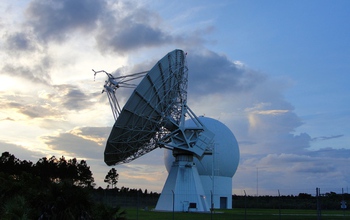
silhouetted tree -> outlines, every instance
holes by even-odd
[[[25,161],[21,161],[20,166],[21,171],[23,172],[32,173],[33,171],[33,163],[30,161],[29,161],[23,160]]]
[[[35,175],[38,175],[36,176],[40,177],[41,181],[42,184],[46,185],[52,182],[59,182],[57,175],[56,159],[54,156],[48,159],[45,157],[42,158],[38,160],[36,164],[34,165]]]
[[[114,168],[112,168],[107,174],[105,177],[104,182],[105,182],[111,185],[113,189],[114,188],[115,188],[118,181],[119,175],[117,172],[118,171]]]
[[[0,172],[3,172],[12,175],[19,175],[21,172],[20,165],[21,167],[21,161],[18,159],[13,155],[8,152],[3,152],[0,158]]]
[[[312,195],[311,194],[303,193],[299,193],[298,197],[301,198],[312,198]]]
[[[63,156],[57,160],[53,155],[49,160],[45,157],[40,159],[35,165],[36,174],[42,179],[43,183],[47,183],[51,182],[55,183],[59,183],[63,181],[68,182],[77,186],[84,187],[92,187],[94,184],[94,179],[91,171],[85,160],[78,162],[76,158],[71,159],[67,161]]]
[[[87,164],[85,160],[81,160],[79,164],[77,164],[77,171],[78,177],[76,181],[75,182],[76,185],[83,187],[93,187],[94,185],[94,180],[92,172],[91,173],[90,168]]]

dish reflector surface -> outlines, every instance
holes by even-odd
[[[129,162],[153,150],[157,147],[156,140],[163,136],[166,131],[163,124],[170,119],[177,123],[180,123],[182,104],[186,102],[187,96],[187,68],[185,64],[185,53],[181,50],[174,50],[162,58],[146,75],[135,89],[123,108],[113,127],[107,142],[104,154],[104,160],[107,165],[112,165]]]

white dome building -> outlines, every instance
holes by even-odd
[[[211,131],[215,134],[214,140],[213,153],[212,155],[205,155],[200,161],[196,158],[194,159],[202,184],[207,201],[212,204],[214,208],[221,209],[232,209],[232,179],[237,169],[240,157],[238,144],[236,138],[228,127],[219,121],[211,118],[203,117],[199,117],[200,121]],[[170,150],[165,150],[164,155],[164,160],[166,168],[169,174],[173,162],[175,159]],[[186,120],[186,126],[190,126],[194,123],[190,120]]]

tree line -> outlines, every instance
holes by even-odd
[[[84,159],[80,161],[75,158],[67,160],[63,156],[59,158],[53,156],[49,158],[44,157],[39,159],[36,163],[25,160],[20,160],[8,152],[3,152],[0,158],[0,219],[119,219],[126,219],[126,213],[120,209],[120,205],[126,207],[130,206],[151,207],[155,205],[159,197],[158,193],[143,191],[140,189],[131,189],[127,187],[117,188],[119,176],[116,169],[112,168],[106,175],[104,181],[108,185],[106,189],[100,187],[96,189],[92,172]],[[233,195],[233,208],[272,208],[291,209],[295,208],[306,209],[315,209],[316,205],[316,198],[309,194],[301,193],[297,196],[260,196],[258,197]],[[350,195],[346,193],[342,195],[330,192],[321,196],[320,201],[323,209],[340,209],[340,202],[344,200],[349,206],[350,200]]]
[[[58,159],[54,156],[53,156],[48,159],[44,157],[40,159],[34,164],[30,161],[22,161],[13,155],[8,152],[4,152],[1,156],[0,161],[0,171],[11,176],[16,179],[20,177],[24,173],[29,173],[34,176],[40,178],[40,183],[45,186],[50,183],[60,183],[64,181],[67,181],[74,185],[82,187],[92,187],[94,184],[94,179],[91,171],[85,160],[81,160],[80,162],[75,158],[67,160],[63,156]]]
[[[94,201],[93,196],[93,188],[95,185],[93,175],[85,160],[79,161],[75,158],[67,160],[65,157],[57,158],[53,156],[48,159],[44,157],[40,159],[35,163],[25,160],[20,160],[8,152],[3,152],[0,158],[0,219],[125,219],[126,213],[116,206],[112,207],[105,204]],[[114,175],[113,184],[117,183]]]
[[[317,210],[317,202],[318,200],[321,209],[333,210],[337,210],[341,209],[341,204],[344,200],[349,206],[350,200],[350,194],[346,193],[342,194],[338,194],[334,192],[328,192],[318,197],[305,193],[299,193],[298,195],[268,196],[269,195],[261,196],[246,196],[232,195],[232,202],[233,208],[255,208],[278,209],[310,209]]]

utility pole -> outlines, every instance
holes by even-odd
[[[245,218],[244,219],[246,220],[247,218],[247,213],[246,200],[247,194],[246,196],[246,191],[244,190],[245,197],[244,197],[245,211]]]
[[[173,198],[173,208],[172,219],[174,220],[175,204],[175,195],[174,190],[172,190]]]
[[[257,198],[259,196],[258,185],[259,184],[258,181],[258,166],[257,168],[257,179],[256,177],[257,181]]]
[[[279,200],[278,205],[279,203],[279,220],[281,220],[281,201],[280,192],[278,188],[278,194]]]
[[[319,195],[320,197],[320,188],[317,187],[316,190],[316,194],[317,210],[317,220],[321,220],[321,209]]]

